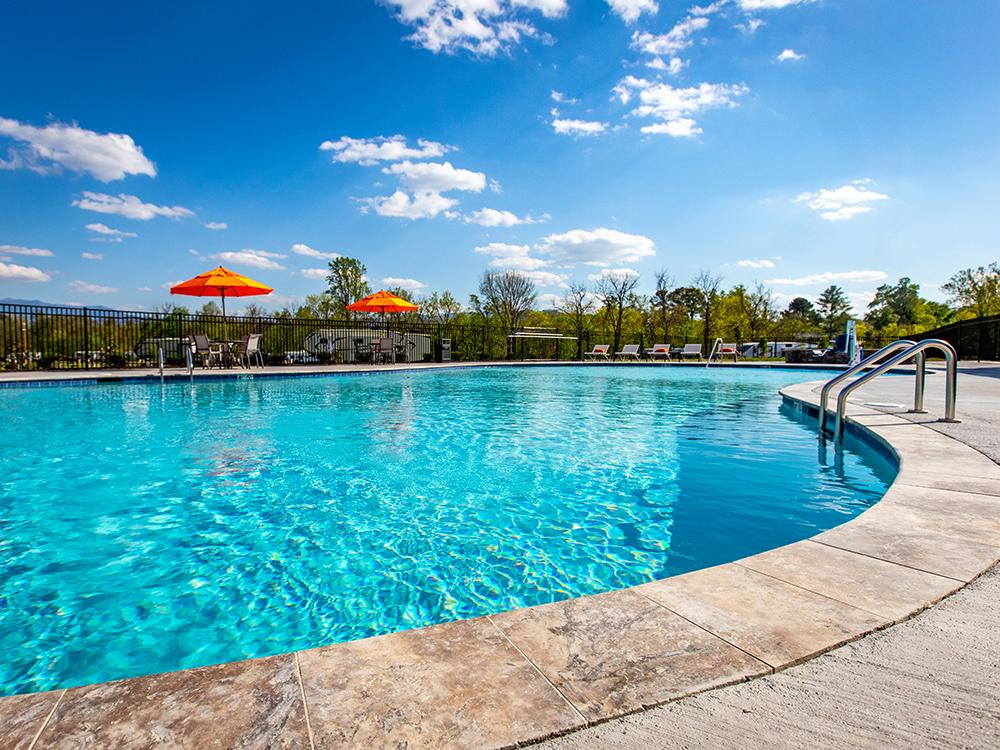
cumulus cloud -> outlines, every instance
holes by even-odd
[[[91,240],[120,243],[126,238],[134,238],[138,236],[136,233],[122,231],[109,227],[102,223],[94,223],[85,225],[86,229],[101,236],[92,238]]]
[[[652,56],[672,56],[691,46],[693,34],[706,28],[710,22],[706,16],[689,16],[676,23],[668,32],[659,35],[648,32],[634,32],[631,41],[631,46],[639,51]]]
[[[303,277],[311,279],[325,279],[329,273],[328,269],[324,268],[308,268],[306,269],[301,269],[299,272]]]
[[[103,134],[81,128],[77,125],[55,122],[43,127],[37,127],[11,119],[0,118],[0,135],[12,139],[16,144],[8,150],[8,159],[0,159],[0,168],[6,169],[25,168],[44,174],[56,172],[64,168],[80,174],[88,174],[105,183],[123,178],[128,175],[146,175],[155,178],[156,168],[130,136],[124,134],[108,133]]]
[[[795,198],[793,202],[805,202],[808,207],[819,213],[822,219],[829,221],[841,221],[851,219],[858,215],[874,211],[874,203],[890,199],[889,196],[870,189],[871,180],[856,180],[849,184],[834,189],[824,188],[814,192],[803,192]]]
[[[181,206],[159,206],[154,204],[142,202],[138,197],[122,193],[116,196],[99,193],[84,191],[82,199],[73,201],[72,205],[82,209],[100,213],[117,215],[136,220],[150,220],[158,216],[162,216],[170,218],[178,218],[194,216],[194,212]]]
[[[625,78],[614,88],[614,92],[623,104],[628,104],[638,97],[637,106],[630,112],[636,116],[660,121],[641,129],[643,133],[669,135],[675,137],[690,137],[702,132],[692,116],[708,109],[737,106],[737,98],[747,93],[749,89],[744,84],[718,84],[702,83],[696,87],[678,88],[669,84],[630,76]]]
[[[677,75],[690,63],[676,56],[670,58],[668,62],[664,62],[663,58],[659,57],[652,58],[645,63],[646,67],[671,75]]]
[[[51,276],[42,270],[35,267],[18,265],[18,264],[0,262],[0,280],[5,281],[47,282],[51,280]]]
[[[332,161],[344,163],[356,163],[370,167],[380,162],[400,161],[405,159],[416,160],[441,157],[453,148],[440,143],[419,138],[416,146],[409,146],[406,137],[400,134],[359,139],[343,136],[335,141],[325,141],[319,146],[320,150],[333,152]]]
[[[621,268],[604,268],[597,272],[588,275],[588,280],[593,282],[610,277],[637,277],[640,275],[638,271],[631,268],[623,267]]]
[[[778,9],[792,6],[808,4],[815,0],[737,0],[737,3],[742,10],[749,12]]]
[[[430,192],[439,193],[455,190],[462,191],[481,192],[486,186],[486,177],[484,173],[454,167],[450,162],[417,162],[403,161],[384,168],[382,173],[398,176],[402,187],[413,192]]]
[[[466,223],[475,224],[486,227],[509,227],[513,226],[538,223],[549,219],[548,215],[544,214],[541,218],[536,219],[531,216],[520,217],[511,211],[485,208],[466,214],[463,218]]]
[[[415,219],[433,218],[457,205],[458,201],[434,192],[417,193],[412,196],[401,190],[397,190],[391,195],[359,199],[362,213],[366,213],[371,210],[381,216],[396,218]]]
[[[552,122],[553,129],[558,134],[563,134],[579,136],[590,136],[604,133],[608,128],[608,123],[604,122],[561,118],[556,117]]]
[[[767,279],[764,283],[780,286],[805,286],[836,283],[841,282],[870,282],[881,281],[887,278],[887,274],[883,271],[871,270],[852,270],[843,272],[823,272],[800,277]]]
[[[8,256],[13,255],[37,257],[52,257],[54,253],[50,250],[41,248],[30,248],[21,246],[7,245],[0,245],[0,256]]]
[[[736,265],[740,267],[756,269],[769,268],[774,268],[776,265],[774,261],[767,259],[741,259],[743,260],[738,260]]]
[[[93,283],[80,280],[74,280],[68,285],[75,291],[90,294],[112,294],[118,292],[118,288]]]
[[[556,90],[551,90],[551,99],[557,103],[573,105],[578,103],[577,99],[568,97],[568,96],[561,92]]]
[[[464,49],[480,56],[494,56],[527,38],[542,36],[534,24],[524,17],[523,11],[537,11],[547,18],[557,18],[566,13],[567,0],[383,0],[386,4],[393,8],[399,21],[414,28],[414,32],[407,38],[419,46],[436,53],[441,52],[452,53]]]
[[[552,265],[552,261],[530,256],[531,248],[527,245],[519,245],[496,242],[474,248],[474,252],[492,257],[489,266],[496,268],[502,268],[523,271],[537,270]]]
[[[328,252],[320,251],[302,243],[296,243],[291,246],[291,251],[296,254],[307,257],[325,260],[332,260],[342,256],[335,252]]]
[[[797,61],[804,59],[805,55],[796,52],[794,49],[787,48],[777,55],[776,59],[778,62]]]
[[[658,11],[659,6],[656,0],[606,0],[611,9],[627,23],[635,23],[644,12],[654,16]]]
[[[652,239],[641,235],[631,234],[608,228],[598,228],[591,230],[577,229],[562,233],[548,235],[535,248],[538,253],[548,256],[558,263],[587,265],[609,267],[620,264],[634,263],[655,255],[655,244]]]
[[[415,279],[403,277],[384,277],[381,282],[386,286],[402,288],[411,291],[419,291],[426,288],[426,284]]]
[[[542,270],[527,270],[517,269],[519,273],[532,281],[539,286],[548,287],[568,287],[568,275]]]
[[[99,254],[87,252],[81,253],[81,258],[87,260],[96,261],[100,261],[104,259],[104,254]]]
[[[220,261],[267,270],[281,270],[285,268],[276,260],[285,259],[287,255],[253,249],[243,249],[238,251],[226,251],[209,256]]]
[[[204,225],[205,228],[211,230],[223,230],[228,229],[228,224],[224,222],[206,222]]]

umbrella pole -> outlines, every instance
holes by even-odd
[[[222,311],[223,315],[223,335],[224,339],[228,341],[228,324],[226,312],[225,301],[225,287],[222,287],[221,290]]]

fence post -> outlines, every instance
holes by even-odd
[[[85,306],[82,310],[83,314],[84,340],[84,365],[85,369],[89,369],[90,363],[90,352],[89,329],[89,317],[88,310]]]

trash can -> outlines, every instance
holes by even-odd
[[[435,345],[435,361],[439,363],[451,361],[451,342],[450,338],[443,338],[438,340]]]

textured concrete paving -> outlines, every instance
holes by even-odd
[[[884,748],[889,747],[1000,748],[1000,567],[996,567],[961,591],[913,619],[775,675],[715,690],[552,740],[540,746],[553,750],[592,748],[623,750],[655,748]],[[942,410],[943,375],[929,376],[926,407],[932,413],[909,417],[977,448],[1000,464],[1000,365],[963,366],[957,407],[962,424],[931,423]],[[912,378],[884,378],[856,392],[853,401],[906,403],[912,388]]]

